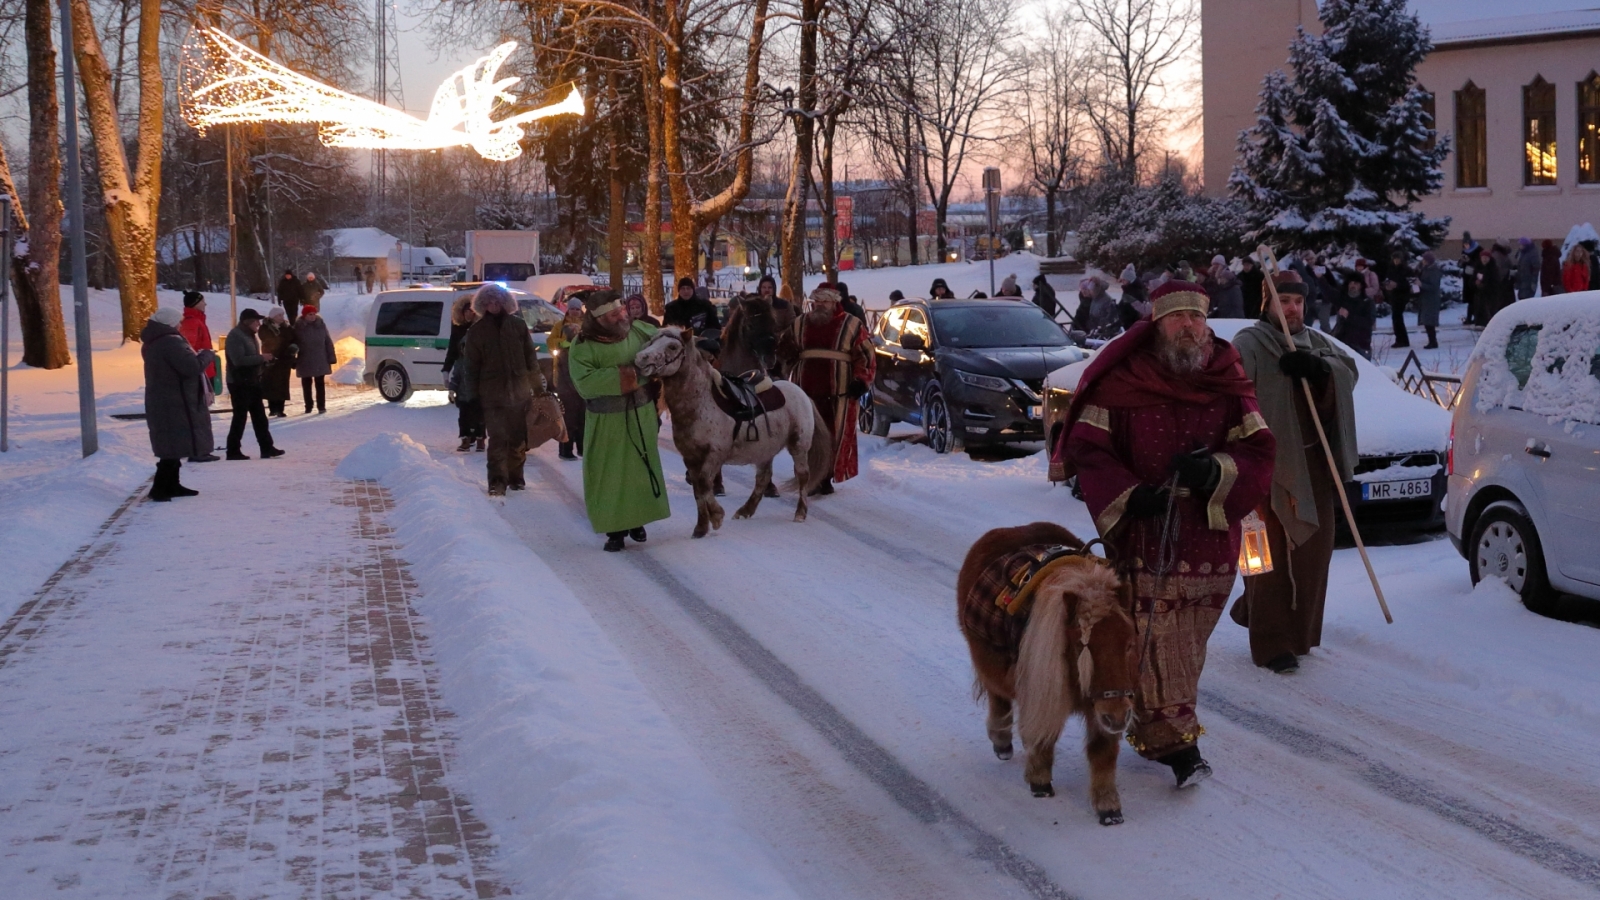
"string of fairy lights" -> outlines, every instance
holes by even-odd
[[[552,116],[584,114],[584,100],[576,86],[559,102],[496,120],[494,114],[514,106],[518,96],[509,90],[521,80],[515,77],[497,78],[498,69],[516,48],[516,42],[502,43],[485,56],[450,76],[437,90],[426,120],[324,84],[275,62],[216,28],[196,27],[182,47],[179,81],[180,111],[186,123],[202,131],[217,125],[270,122],[317,124],[321,142],[330,147],[403,150],[432,150],[468,145],[486,159],[506,162],[522,154],[523,125]]]

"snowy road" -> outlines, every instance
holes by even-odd
[[[1385,633],[1351,554],[1339,553],[1326,647],[1295,677],[1267,676],[1249,664],[1241,631],[1225,621],[1213,642],[1201,711],[1216,777],[1197,792],[1174,793],[1167,770],[1124,752],[1120,775],[1128,824],[1099,828],[1088,806],[1082,757],[1067,751],[1057,758],[1057,799],[1034,801],[1022,784],[1020,760],[1001,764],[989,752],[953,612],[952,583],[966,546],[987,527],[1049,517],[1089,533],[1084,508],[1038,478],[1036,458],[984,466],[901,446],[875,449],[865,478],[815,506],[810,523],[793,525],[790,501],[767,502],[751,522],[732,522],[704,542],[686,539],[692,502],[675,454],[664,454],[676,518],[653,526],[651,543],[616,557],[602,555],[582,515],[580,466],[536,453],[529,494],[511,497],[501,515],[581,599],[721,781],[749,827],[771,845],[798,893],[808,896],[1126,896],[1177,891],[1186,896],[1573,897],[1600,891],[1600,795],[1585,758],[1600,717],[1570,679],[1597,639],[1594,631],[1526,616],[1492,588],[1469,593],[1460,561],[1443,540],[1374,551],[1403,624]],[[426,439],[439,455],[451,440],[436,420]],[[749,473],[729,470],[730,498],[749,488]],[[1506,622],[1520,634],[1498,647]],[[1441,616],[1453,604],[1470,614]]]

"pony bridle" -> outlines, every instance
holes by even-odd
[[[1115,561],[1110,558],[1113,549],[1102,540],[1097,538],[1088,542],[1078,549],[1066,555],[1076,555],[1092,561],[1094,564],[1108,567],[1116,572],[1117,568]],[[1126,690],[1118,691],[1113,690],[1099,692],[1098,700],[1112,700],[1126,698],[1132,698],[1136,696],[1136,690]],[[1091,549],[1098,544],[1107,552],[1107,557],[1100,557],[1093,554]],[[1085,639],[1084,650],[1087,651],[1087,643]],[[1085,635],[1087,639],[1087,629]]]

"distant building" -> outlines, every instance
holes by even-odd
[[[1418,84],[1432,92],[1436,130],[1452,137],[1453,151],[1444,163],[1444,188],[1419,204],[1430,215],[1449,215],[1452,242],[1469,230],[1479,241],[1553,238],[1559,241],[1573,224],[1600,219],[1600,9],[1582,8],[1571,0],[1524,0],[1515,4],[1486,0],[1412,0],[1411,7],[1430,29],[1436,49],[1418,68]],[[1208,194],[1222,195],[1235,162],[1238,134],[1253,125],[1262,78],[1274,68],[1288,70],[1287,51],[1299,25],[1314,33],[1320,29],[1315,0],[1203,0],[1201,16],[1205,183]]]

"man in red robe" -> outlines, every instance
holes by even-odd
[[[855,426],[859,400],[873,379],[875,363],[873,348],[864,323],[844,310],[839,293],[828,287],[819,287],[811,296],[811,310],[798,318],[780,348],[780,356],[791,364],[789,379],[798,384],[813,402],[831,429],[836,446],[832,474],[816,489],[819,494],[832,494],[834,481],[842,482],[858,475],[858,457]]]
[[[1209,301],[1201,286],[1173,280],[1152,291],[1152,315],[1103,348],[1083,375],[1069,413],[1070,426],[1057,450],[1070,475],[1075,470],[1081,491],[1101,535],[1132,582],[1141,658],[1136,724],[1128,731],[1128,741],[1142,755],[1172,767],[1179,787],[1193,785],[1211,774],[1196,742],[1203,731],[1194,712],[1207,641],[1232,590],[1240,542],[1240,521],[1268,495],[1276,444],[1259,411],[1253,385],[1243,372],[1236,348],[1212,334],[1206,322]]]

